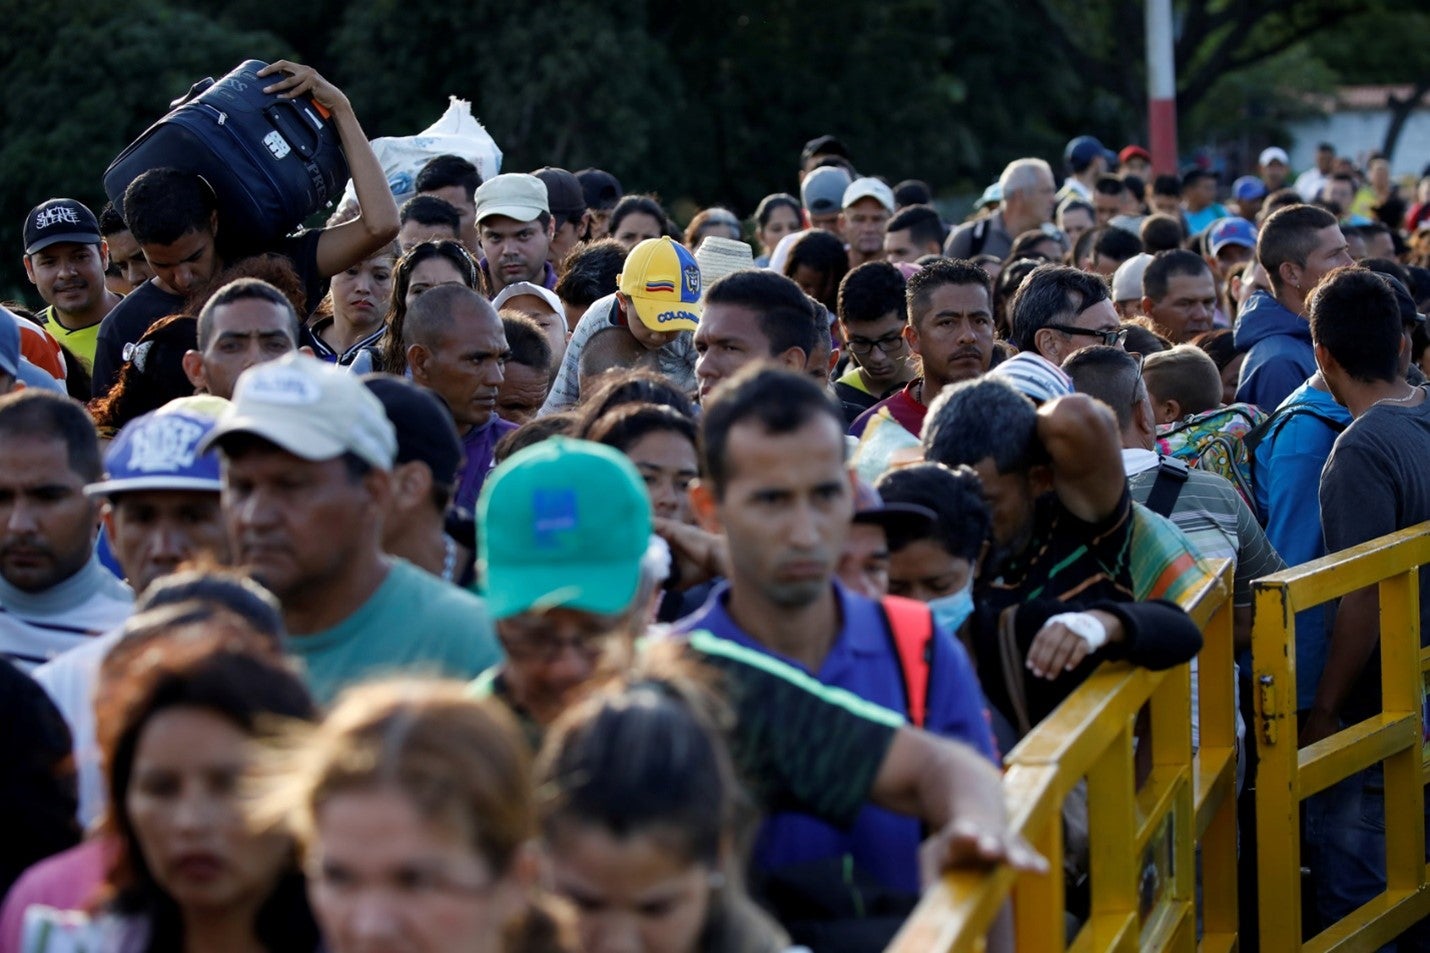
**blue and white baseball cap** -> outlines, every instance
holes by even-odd
[[[173,400],[159,409],[137,418],[123,428],[109,445],[105,457],[106,478],[85,488],[88,496],[109,496],[132,491],[163,490],[197,491],[218,493],[222,488],[218,455],[214,450],[200,451],[200,444],[213,429],[230,402],[208,394]]]

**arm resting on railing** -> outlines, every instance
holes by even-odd
[[[1008,829],[1000,773],[972,747],[908,727],[898,730],[882,762],[869,796],[878,805],[920,818],[934,833],[925,843],[920,856],[922,880],[929,884],[945,869],[1007,862],[1017,869],[1042,872],[1047,869],[1046,861],[1021,837]]]

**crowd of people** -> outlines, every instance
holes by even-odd
[[[750,218],[710,206],[680,228],[659,202],[598,169],[481,175],[466,157],[433,156],[400,206],[346,96],[311,68],[280,60],[264,71],[274,94],[311,97],[330,113],[351,169],[354,197],[322,226],[257,246],[226,228],[210,184],[173,167],[145,171],[100,215],[70,197],[42,200],[24,221],[24,263],[43,309],[10,302],[0,322],[0,697],[11,829],[0,841],[0,953],[409,949],[667,953],[879,950],[942,869],[1005,863],[1038,872],[1048,863],[1006,826],[999,769],[1006,754],[1106,659],[1157,669],[1196,662],[1203,636],[1178,603],[1230,558],[1240,673],[1248,677],[1253,579],[1430,518],[1427,306],[1430,302],[1430,167],[1410,202],[1375,155],[1362,172],[1328,145],[1293,183],[1285,151],[1268,147],[1253,173],[1225,185],[1207,169],[1153,177],[1149,152],[1080,136],[1067,143],[1062,183],[1043,158],[1014,158],[965,223],[944,223],[927,184],[861,174],[838,138],[811,139],[791,175],[799,189],[767,195]],[[1373,588],[1298,617],[1294,644],[1303,744],[1379,710],[1377,602]],[[1375,766],[1309,801],[1307,845],[1318,915],[1330,923],[1383,888],[1383,788]],[[1071,841],[1064,863],[1074,918],[1088,862]],[[1255,739],[1242,732],[1245,786],[1254,785]],[[989,937],[996,948],[1016,945],[1006,916]]]

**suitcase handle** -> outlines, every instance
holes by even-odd
[[[272,126],[279,131],[294,150],[306,161],[311,161],[317,153],[320,143],[319,132],[302,114],[317,105],[309,100],[285,100],[273,104],[264,109],[264,114]]]
[[[179,98],[172,101],[168,106],[171,111],[194,100],[210,88],[216,84],[212,77],[207,77],[193,84],[187,92]]]

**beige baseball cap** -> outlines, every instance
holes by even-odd
[[[478,187],[474,196],[476,221],[480,222],[488,216],[501,215],[522,222],[534,221],[539,215],[550,211],[547,187],[542,180],[533,175],[522,173],[508,173],[493,177]]]
[[[301,458],[314,461],[333,459],[349,451],[378,469],[391,470],[396,454],[396,435],[382,405],[356,374],[295,351],[279,359],[251,367],[239,377],[231,404],[199,446],[201,454],[228,435],[242,433],[260,437]]]

